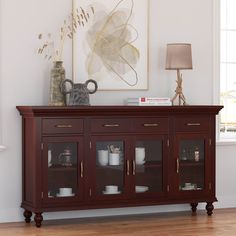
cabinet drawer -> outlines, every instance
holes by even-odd
[[[115,132],[127,132],[130,130],[130,126],[129,123],[127,119],[92,119],[91,122],[91,132],[106,132],[110,133]]]
[[[175,120],[175,131],[207,131],[209,130],[210,122],[210,117],[204,117],[192,116],[190,117],[177,117]]]
[[[162,117],[164,118],[138,118],[134,119],[133,123],[134,127],[134,131],[146,132],[150,133],[151,132],[168,132],[169,126],[168,118]]]
[[[82,133],[83,131],[83,119],[43,119],[42,131],[44,134],[48,134],[50,133],[54,134],[75,133]]]

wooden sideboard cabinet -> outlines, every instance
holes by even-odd
[[[152,205],[189,203],[194,213],[199,202],[206,202],[207,215],[211,215],[214,208],[212,203],[217,200],[215,194],[215,118],[222,106],[177,106],[159,107],[105,106],[61,107],[19,106],[17,108],[22,116],[23,147],[22,152],[23,176],[22,205],[26,222],[30,222],[33,212],[36,226],[40,227],[43,220],[42,213],[47,212],[70,210]]]

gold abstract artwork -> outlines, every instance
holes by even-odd
[[[100,84],[105,84],[105,79],[112,89],[112,84],[118,84],[121,88],[135,88],[139,84],[140,80],[147,79],[140,75],[138,71],[141,55],[142,55],[138,46],[137,42],[141,36],[134,21],[135,15],[135,4],[142,0],[104,0],[102,1],[90,1],[90,3],[94,9],[94,16],[92,22],[85,33],[85,39],[87,48],[85,59],[85,70],[87,74],[87,78],[96,80]],[[109,7],[105,4],[109,1]]]

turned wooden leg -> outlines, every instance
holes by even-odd
[[[26,223],[30,223],[31,221],[32,212],[27,210],[25,210],[23,216],[24,214],[25,220]]]
[[[42,224],[43,218],[42,213],[35,213],[34,219],[36,227],[41,227],[41,222]]]
[[[214,207],[212,203],[213,202],[207,202],[206,208],[207,212],[207,213],[210,217],[213,213]]]
[[[191,205],[192,212],[195,213],[196,213],[197,208],[198,204],[199,203],[193,203],[189,204]]]

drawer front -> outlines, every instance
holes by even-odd
[[[210,122],[210,117],[202,117],[194,116],[188,117],[189,116],[185,117],[179,117],[175,118],[175,131],[190,131],[188,132],[197,131],[207,131],[209,130]]]
[[[95,132],[93,133],[100,132],[106,132],[110,133],[117,132],[128,132],[130,131],[130,127],[129,120],[127,119],[92,119],[91,122],[91,132]]]
[[[134,119],[133,123],[134,127],[134,131],[139,132],[148,132],[146,133],[155,132],[161,132],[161,133],[165,132],[167,133],[169,129],[169,119],[164,117],[162,118],[138,118]]]
[[[54,119],[48,118],[50,119],[43,119],[43,121],[42,130],[44,134],[57,134],[78,133],[82,133],[83,131],[83,119]]]

